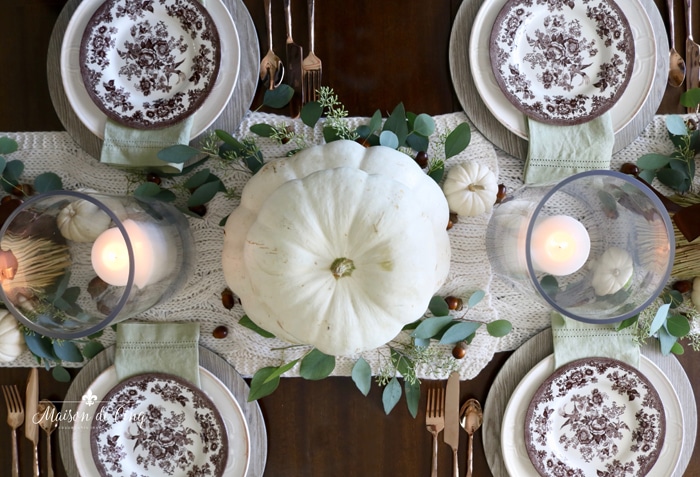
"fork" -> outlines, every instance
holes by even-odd
[[[18,457],[16,433],[16,429],[24,423],[24,410],[20,396],[16,385],[3,385],[2,390],[7,407],[8,416],[7,421],[12,430],[12,477],[19,477]]]
[[[268,38],[268,51],[261,61],[260,70],[260,78],[264,85],[270,90],[277,88],[281,83],[284,76],[284,65],[280,59],[273,50],[272,21],[271,4],[271,0],[265,0],[264,4]]]
[[[308,4],[309,40],[309,52],[302,63],[303,102],[306,103],[318,100],[318,90],[321,86],[322,66],[322,62],[314,53],[315,42],[314,25],[314,9],[315,0],[307,0]]]
[[[438,434],[444,429],[445,401],[445,393],[444,388],[436,386],[428,388],[427,398],[426,421],[426,428],[433,435],[432,468],[431,477],[437,477],[438,438]]]

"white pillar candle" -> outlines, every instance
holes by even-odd
[[[577,271],[584,265],[590,254],[590,237],[585,227],[579,221],[564,214],[545,218],[536,224],[533,230],[530,249],[533,267],[538,271],[544,272],[556,276],[562,276],[571,274]]]
[[[126,219],[123,224],[132,246],[135,265],[134,282],[137,287],[142,288],[160,280],[169,272],[176,257],[172,256],[174,248],[160,227],[154,224]],[[93,243],[91,255],[92,266],[99,277],[107,283],[116,286],[125,286],[127,282],[130,264],[126,242],[121,232],[117,227],[106,229]]]

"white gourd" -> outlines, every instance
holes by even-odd
[[[600,296],[609,295],[615,293],[625,287],[632,277],[633,271],[633,262],[631,257],[627,251],[617,247],[610,247],[596,262],[591,283],[594,288],[595,293]]]
[[[694,277],[693,282],[691,296],[691,301],[697,310],[700,311],[700,277]]]
[[[381,346],[395,337],[405,325],[423,316],[431,298],[444,282],[449,271],[450,245],[446,229],[450,211],[440,187],[406,154],[384,147],[365,148],[352,141],[336,141],[325,145],[308,148],[291,157],[269,162],[249,181],[243,191],[240,204],[227,219],[222,260],[226,283],[240,298],[245,312],[252,321],[285,341],[312,345],[326,354],[350,355]]]
[[[443,190],[448,202],[450,210],[461,216],[477,216],[490,211],[495,203],[498,191],[497,177],[489,168],[473,161],[458,164],[450,168],[443,184]]]
[[[92,242],[103,232],[109,228],[112,222],[110,216],[97,205],[87,200],[79,199],[65,206],[59,213],[56,220],[59,229],[62,235],[67,239],[76,242]],[[119,218],[125,214],[123,206],[116,200],[110,200],[104,197],[104,202]]]
[[[9,311],[4,309],[0,309],[0,362],[4,363],[8,363],[15,360],[26,348],[23,334],[19,327],[19,323]]]

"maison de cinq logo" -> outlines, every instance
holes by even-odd
[[[98,398],[90,389],[80,398],[84,406],[79,406],[76,410],[70,409],[65,409],[58,411],[54,406],[50,406],[42,411],[35,414],[32,419],[35,424],[48,421],[60,424],[73,424],[82,422],[89,423],[95,420],[113,423],[119,421],[128,420],[129,422],[142,423],[145,418],[145,412],[134,413],[124,409],[122,406],[103,406],[97,411]]]

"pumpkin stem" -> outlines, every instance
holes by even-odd
[[[485,188],[483,185],[477,184],[472,183],[467,186],[467,189],[472,192],[479,190],[485,190]]]
[[[354,264],[352,260],[344,257],[342,257],[334,260],[330,267],[330,269],[334,277],[337,279],[351,275],[353,270],[355,270]]]

